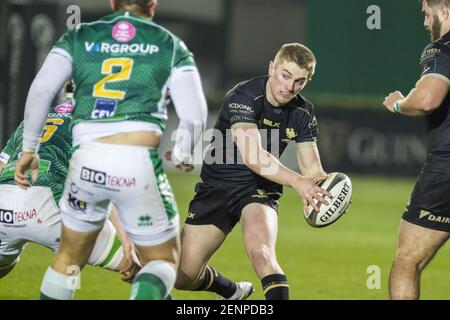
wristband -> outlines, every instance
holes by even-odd
[[[401,111],[400,100],[397,100],[394,104],[393,108],[393,112],[396,113],[401,114]]]

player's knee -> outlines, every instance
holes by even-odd
[[[249,249],[249,255],[253,265],[257,268],[263,268],[268,267],[274,264],[275,263],[275,259],[274,255],[271,251],[268,246],[264,245],[260,245]]]
[[[188,247],[182,247],[180,261],[178,265],[177,276],[175,284],[175,288],[179,290],[191,290],[196,287],[197,283],[202,276],[207,264],[207,260],[205,260],[201,257],[197,255]]]
[[[190,290],[194,288],[195,286],[196,281],[200,276],[200,269],[188,269],[184,267],[180,264],[179,269],[178,267],[177,275],[175,283],[175,288],[178,290]]]
[[[11,255],[0,255],[0,279],[4,277],[11,272],[19,260],[19,256]]]
[[[395,259],[395,263],[404,267],[407,267],[421,269],[423,268],[428,260],[426,256],[427,255],[421,254],[416,250],[408,248],[399,248],[396,255]]]

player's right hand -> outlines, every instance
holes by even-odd
[[[29,177],[26,173],[30,168],[32,171],[32,175],[31,177],[33,182],[37,181],[39,170],[39,158],[36,153],[26,152],[22,152],[16,164],[15,181],[19,187],[23,189],[27,189],[30,185],[29,181]]]
[[[177,169],[184,172],[190,172],[194,169],[194,165],[181,162],[179,163],[174,159],[172,155],[173,155],[172,150],[167,150],[165,153],[165,159],[168,161],[172,161],[175,165],[176,169]]]
[[[299,176],[292,185],[292,186],[300,196],[302,199],[304,204],[304,208],[307,208],[310,204],[315,210],[319,211],[318,203],[322,203],[328,206],[328,202],[324,198],[324,196],[332,196],[329,192],[322,188],[316,185],[317,183],[328,178],[328,176],[321,176],[312,178],[308,178],[303,176]]]

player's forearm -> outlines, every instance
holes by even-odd
[[[326,174],[321,165],[318,165],[313,167],[307,168],[303,168],[301,171],[302,175],[306,177],[312,177],[325,176]]]
[[[279,160],[270,153],[262,148],[258,148],[258,149],[248,153],[244,158],[244,161],[248,168],[257,174],[273,182],[283,185],[288,186],[292,186],[295,182],[295,180],[301,177],[301,175],[283,165]]]
[[[405,98],[398,101],[401,115],[404,115],[414,117],[420,117],[428,115],[441,105],[440,103],[423,90],[421,90],[414,88]]]
[[[51,52],[47,57],[43,65],[34,80],[30,88],[26,101],[24,121],[23,146],[23,151],[33,152],[37,149],[42,129],[46,121],[48,111],[54,98],[66,81],[70,79],[72,71],[72,64],[68,59],[58,54]]]
[[[173,154],[178,158],[183,158],[190,157],[197,142],[201,139],[203,132],[206,127],[207,113],[207,105],[202,86],[199,74],[196,68],[192,67],[176,69],[173,73],[170,85],[171,98],[172,98],[180,123],[175,136],[175,145],[173,149]]]

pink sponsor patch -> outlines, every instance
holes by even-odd
[[[132,40],[136,35],[136,28],[130,23],[126,21],[120,21],[113,27],[112,32],[112,36],[116,41],[121,42],[128,42]]]
[[[71,102],[67,102],[59,105],[55,107],[55,111],[60,114],[69,113],[71,113],[72,112],[74,107],[72,103]]]

